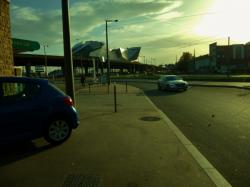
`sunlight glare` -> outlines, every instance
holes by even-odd
[[[214,4],[207,10],[210,12],[216,12],[213,14],[209,14],[204,16],[201,21],[195,28],[194,31],[197,35],[203,36],[226,37],[230,36],[232,40],[243,43],[250,41],[250,26],[248,23],[248,18],[250,17],[250,13],[249,9],[250,5],[250,0],[215,0]]]

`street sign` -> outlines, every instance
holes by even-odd
[[[38,42],[34,41],[32,41],[20,39],[13,38],[12,40],[12,44],[14,52],[23,52],[32,51],[40,49],[40,44]]]
[[[44,66],[35,66],[35,71],[38,73],[44,72],[45,69]]]

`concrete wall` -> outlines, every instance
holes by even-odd
[[[0,0],[0,76],[8,76],[13,75],[13,66],[14,68],[13,60],[13,56],[12,43],[10,25],[9,5],[9,4],[7,0]]]

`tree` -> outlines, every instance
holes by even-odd
[[[177,70],[183,73],[184,71],[185,73],[188,72],[189,67],[189,63],[193,62],[193,58],[194,58],[192,54],[188,52],[183,52],[182,56],[180,58],[176,64],[176,66]]]

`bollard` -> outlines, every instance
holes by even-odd
[[[127,81],[126,84],[126,94],[128,92],[127,85]]]
[[[90,92],[90,83],[88,84],[89,86],[89,94]]]
[[[114,85],[114,107],[116,113],[117,111],[117,104],[116,91],[116,85]]]
[[[109,84],[107,85],[108,87],[108,95],[109,93]]]

